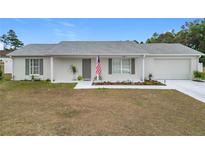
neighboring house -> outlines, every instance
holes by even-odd
[[[74,65],[77,67],[77,76],[82,75],[85,80],[93,80],[95,76],[96,57],[99,56],[102,68],[102,80],[107,81],[125,81],[129,80],[134,81],[142,81],[148,78],[150,72],[153,76],[153,79],[192,79],[193,71],[198,70],[199,57],[203,54],[197,51],[180,44],[166,44],[162,43],[150,44],[138,44],[132,41],[64,41],[57,44],[31,44],[24,47],[9,54],[13,58],[14,66],[13,70],[14,80],[20,80],[31,79],[32,75],[38,76],[43,80],[49,79],[53,82],[72,82],[73,76],[69,66]]]
[[[3,57],[7,57],[7,54],[11,53],[9,52],[4,50],[0,50],[0,57],[2,58]]]
[[[11,52],[0,50],[0,61],[3,61],[4,65],[4,73],[7,74],[12,74],[13,72],[13,68],[12,70],[13,66],[13,60],[6,55],[10,53]]]

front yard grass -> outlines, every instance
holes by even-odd
[[[74,84],[54,84],[44,81],[17,81],[0,81],[0,135],[205,135],[205,104],[174,90],[129,90],[111,89],[73,90]]]

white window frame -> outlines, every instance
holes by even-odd
[[[111,72],[113,73],[111,74],[131,74],[131,64],[132,66],[131,62],[131,58],[113,58],[112,63],[112,69],[113,67],[113,60],[116,59],[120,60],[120,73]],[[122,61],[126,59],[127,60],[129,60],[130,64],[129,70],[130,69],[129,73],[123,73],[123,68]]]
[[[40,59],[36,59],[38,58],[34,59],[29,59],[29,75],[33,75],[38,76],[40,75]],[[34,60],[38,60],[37,61],[38,66],[34,66]],[[37,71],[38,69],[37,73],[33,73],[35,72],[35,68],[38,68]]]

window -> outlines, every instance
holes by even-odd
[[[130,74],[131,72],[131,59],[113,59],[112,62],[112,72],[115,74]]]
[[[121,73],[121,59],[114,59],[112,60],[113,64],[112,62],[112,67],[113,71],[112,69],[113,73]]]
[[[125,74],[130,74],[131,72],[131,63],[130,59],[122,59],[122,73]]]
[[[40,60],[38,59],[31,59],[31,68],[30,66],[31,70],[31,73],[29,74],[40,74]]]
[[[26,59],[26,75],[43,75],[43,71],[42,73],[43,69],[43,59]]]

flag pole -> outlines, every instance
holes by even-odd
[[[101,68],[100,59],[98,55],[96,58],[96,80],[99,81],[100,80],[101,70],[102,72]]]

